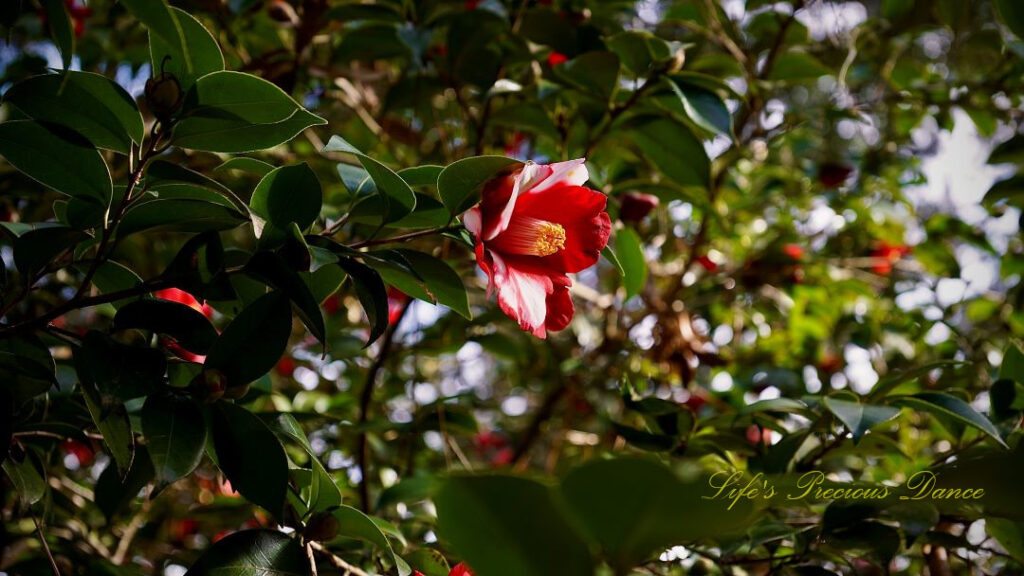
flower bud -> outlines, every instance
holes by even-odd
[[[645,218],[653,209],[659,205],[659,199],[655,196],[648,194],[631,192],[621,196],[621,204],[619,214],[620,219],[624,222],[638,222]]]
[[[184,95],[179,82],[173,75],[167,72],[161,72],[158,76],[152,77],[146,81],[144,93],[146,103],[153,115],[164,124],[168,119],[182,107]]]
[[[190,389],[194,396],[203,401],[209,403],[215,402],[225,396],[227,380],[223,373],[215,369],[205,369],[193,379]]]

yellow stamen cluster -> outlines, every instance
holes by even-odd
[[[565,242],[566,236],[564,228],[561,225],[544,221],[537,228],[537,237],[535,243],[535,253],[539,256],[545,256],[557,253],[560,250],[565,248]]]

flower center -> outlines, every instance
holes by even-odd
[[[508,227],[496,240],[499,249],[509,253],[525,255],[544,256],[552,255],[565,248],[566,233],[563,226],[544,220],[524,216],[513,218]]]

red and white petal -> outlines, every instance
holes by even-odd
[[[536,182],[536,184],[527,189],[531,193],[538,193],[557,186],[582,186],[589,178],[589,172],[585,165],[585,158],[571,160],[552,164],[546,167],[551,171],[544,178]]]
[[[554,288],[550,274],[536,267],[523,266],[517,260],[504,258],[498,254],[492,252],[494,275],[492,284],[496,287],[499,305],[505,314],[518,322],[521,328],[530,332],[540,338],[545,338],[545,330],[547,310],[547,298]]]
[[[611,221],[606,211],[607,197],[602,193],[580,186],[563,186],[549,189],[540,193],[524,195],[519,199],[516,217],[527,217],[551,222],[562,226],[565,232],[564,247],[556,253],[541,258],[542,263],[553,270],[562,273],[575,273],[594,265],[600,257],[600,252],[607,244],[611,231]]]
[[[546,303],[547,307],[547,313],[545,325],[546,329],[553,332],[562,330],[567,327],[574,315],[574,306],[568,289],[572,282],[565,276],[553,277],[553,292],[548,295]]]
[[[475,239],[480,240],[483,226],[481,211],[479,207],[474,207],[465,212],[462,216],[462,220],[465,227],[473,236]]]
[[[536,180],[538,172],[548,168],[528,161],[516,176],[507,200],[496,218],[486,223],[484,240],[490,240],[506,230],[514,212],[518,198],[522,192]],[[484,212],[485,222],[488,221]]]

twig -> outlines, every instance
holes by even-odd
[[[356,249],[364,247],[374,246],[392,243],[396,243],[405,242],[412,239],[438,234],[440,234],[456,229],[452,226],[435,229],[423,230],[402,235],[388,238],[370,240],[349,244],[348,248]]]
[[[562,380],[549,390],[542,403],[524,431],[513,453],[512,461],[514,468],[524,464],[530,449],[539,436],[544,423],[550,418],[559,402],[566,394],[569,388],[568,380]]]
[[[343,571],[343,575],[364,576],[371,576],[370,574],[344,560],[331,552],[322,545],[317,542],[308,542],[308,547],[321,554],[333,565],[337,568]]]
[[[306,541],[304,548],[306,552],[309,563],[312,576],[318,576],[318,570],[317,572],[316,562],[313,551],[312,542]]]
[[[367,434],[364,426],[368,420],[376,379],[391,350],[392,345],[397,328],[413,301],[409,300],[404,305],[397,319],[387,328],[377,356],[368,371],[360,398],[358,423],[360,430],[357,442],[357,460],[360,472],[359,490],[362,510],[368,513],[370,509],[369,487],[367,482],[368,470],[368,457]]]
[[[52,569],[55,576],[61,576],[61,573],[49,546],[47,542],[40,523],[34,514],[31,517],[37,530],[39,538]]]

